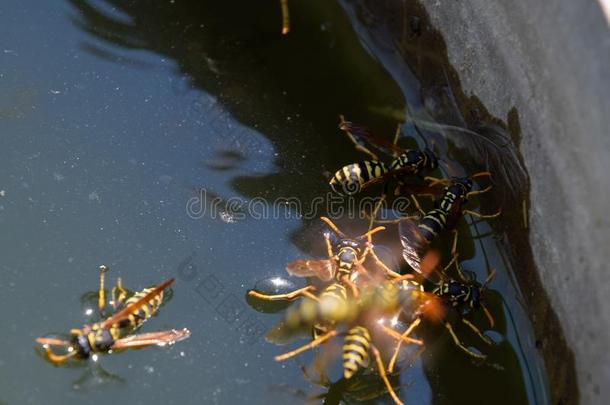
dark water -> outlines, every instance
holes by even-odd
[[[0,403],[99,403],[119,400],[128,403],[299,403],[322,390],[305,380],[297,362],[275,363],[271,357],[287,349],[265,342],[261,336],[280,316],[258,313],[244,303],[244,293],[263,278],[283,274],[287,261],[322,253],[319,220],[289,214],[260,221],[236,208],[217,216],[187,214],[187,203],[204,187],[206,200],[237,198],[239,202],[268,201],[291,196],[302,202],[301,212],[305,214],[326,191],[325,174],[361,157],[335,129],[339,112],[390,135],[408,100],[412,109],[424,113],[418,78],[390,73],[371,53],[376,48],[354,30],[361,23],[350,5],[324,1],[291,1],[293,32],[287,37],[280,36],[279,1],[169,1],[154,6],[146,1],[65,1],[27,2],[5,0],[0,16],[0,119],[1,125],[0,172],[0,258],[0,320]],[[435,334],[421,360],[401,374],[401,395],[407,403],[547,403],[546,383],[517,287],[501,244],[488,224],[477,222],[469,232],[489,235],[462,242],[465,265],[483,277],[488,266],[498,269],[489,303],[498,323],[491,337],[498,342],[484,364],[472,362],[454,347],[444,332]],[[80,295],[97,288],[97,267],[104,262],[110,267],[109,281],[120,275],[131,289],[146,286],[176,276],[173,299],[144,327],[146,331],[189,326],[193,337],[170,348],[126,352],[77,367],[54,368],[35,354],[33,339],[45,333],[66,331],[86,321]],[[342,386],[334,386],[328,404],[342,396]],[[304,355],[299,362],[307,365],[312,355]],[[376,400],[391,403],[386,396]]]

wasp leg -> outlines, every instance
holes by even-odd
[[[59,365],[64,363],[77,354],[77,353],[76,349],[64,355],[58,355],[53,352],[49,347],[45,346],[43,346],[43,348],[45,352],[48,359],[55,365]]]
[[[372,229],[373,225],[376,221],[377,215],[382,205],[386,198],[386,197],[385,189],[381,196],[379,201],[376,203],[372,213],[369,219],[369,230]]]
[[[395,278],[398,278],[402,276],[399,273],[395,272],[388,267],[376,254],[373,249],[370,249],[370,254],[373,258],[375,262],[382,270],[386,272],[388,276]]]
[[[379,160],[378,156],[370,150],[364,146],[359,143],[353,135],[347,128],[347,122],[344,116],[340,114],[340,123],[339,128],[344,131],[349,138],[355,146],[355,149],[367,154],[375,160]]]
[[[468,214],[481,219],[492,219],[497,217],[502,214],[501,213],[501,209],[496,212],[497,213],[491,214],[481,214],[477,212],[469,210],[465,210],[464,209],[463,214]]]
[[[493,317],[490,312],[484,304],[481,304],[481,306],[489,322],[491,328],[493,329],[495,325],[495,322]]]
[[[401,338],[397,343],[393,354],[391,358],[387,369],[389,373],[393,372],[394,366],[396,362],[398,355],[402,345],[403,341]],[[421,320],[420,318],[416,318],[409,326],[401,336],[404,337],[408,337],[413,330],[420,324]]]
[[[247,295],[264,300],[272,301],[279,300],[286,300],[290,301],[302,296],[310,298],[316,301],[319,301],[318,297],[311,293],[311,291],[315,290],[315,286],[308,286],[289,293],[283,294],[269,295],[260,293],[253,290],[249,291]]]
[[[455,333],[452,327],[449,322],[445,322],[445,326],[446,328],[449,332],[456,346],[457,346],[466,353],[473,357],[480,359],[485,359],[486,357],[485,355],[478,353],[475,352],[471,350],[464,346]]]
[[[393,338],[404,342],[408,344],[413,344],[420,345],[420,346],[424,344],[422,340],[413,338],[410,337],[399,333],[393,329],[386,326],[382,324],[379,324],[381,330]]]
[[[491,177],[491,173],[488,171],[483,171],[474,174],[470,176],[471,178],[484,177],[484,176]]]
[[[122,280],[119,276],[117,279],[116,285],[112,288],[111,292],[113,309],[114,308],[115,309],[121,304],[122,304],[127,297],[127,292],[124,288],[122,284]]]
[[[351,281],[347,275],[345,275],[341,277],[341,282],[349,288],[354,299],[358,300],[359,296],[359,291],[356,285]]]
[[[299,354],[303,352],[313,348],[325,342],[338,334],[337,330],[332,330],[321,336],[313,340],[309,343],[289,352],[282,355],[275,356],[275,360],[279,362],[286,360]]]
[[[388,392],[396,404],[403,405],[403,402],[399,399],[390,382],[385,371],[385,367],[381,358],[380,352],[375,346],[371,345],[371,350],[375,359],[376,363],[380,376],[387,388]]]
[[[491,186],[489,186],[485,188],[484,189],[472,191],[466,194],[466,198],[469,199],[473,196],[479,195],[488,192],[494,187]]]
[[[334,254],[332,250],[332,245],[330,241],[330,236],[326,233],[324,233],[324,238],[327,251],[328,258],[332,260],[333,260],[334,256]]]
[[[289,11],[288,0],[280,0],[281,4],[282,16],[282,34],[285,35],[289,33],[290,29],[290,18]]]
[[[415,206],[422,216],[425,216],[426,214],[424,210],[421,207],[417,199],[414,195],[411,195],[411,197],[413,201]]]
[[[473,323],[468,320],[464,318],[462,318],[462,322],[465,324],[476,334],[486,343],[491,346],[493,343],[490,338],[486,336],[481,332],[479,328],[476,327]]]
[[[103,314],[105,307],[106,303],[105,302],[105,274],[108,270],[108,267],[106,265],[102,265],[99,267],[100,273],[99,287],[98,294],[98,308],[101,314],[102,312]]]
[[[449,181],[446,179],[442,178],[438,178],[430,176],[425,176],[424,179],[426,181],[430,181],[430,184],[427,186],[431,187],[434,186],[438,184],[445,185],[449,184]]]

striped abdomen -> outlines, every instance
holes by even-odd
[[[157,312],[163,301],[164,292],[160,290],[160,292],[141,305],[125,319],[120,321],[117,326],[122,329],[124,328],[133,329],[137,328],[145,321]],[[136,303],[142,299],[147,294],[151,292],[154,288],[146,288],[136,293],[131,297],[125,301],[125,307]]]
[[[337,193],[341,195],[353,195],[357,193],[370,181],[381,178],[388,170],[383,162],[370,160],[347,165],[338,170],[330,181],[331,188]]]
[[[349,379],[360,369],[367,366],[369,362],[369,350],[371,342],[371,338],[367,329],[361,326],[357,326],[349,330],[349,331],[345,338],[343,348],[343,360],[344,378]]]
[[[438,161],[435,155],[430,151],[426,149],[425,151],[415,150],[407,150],[399,156],[392,162],[389,169],[390,171],[408,169],[409,174],[418,174],[424,171],[434,171],[438,166]]]
[[[446,229],[447,225],[447,217],[448,213],[442,209],[438,208],[430,211],[422,218],[418,225],[421,234],[427,242],[433,241],[439,233]]]
[[[299,305],[290,307],[286,313],[285,323],[288,328],[293,329],[297,329],[303,327],[311,327],[315,325],[332,325],[336,322],[350,320],[355,316],[355,309],[349,302],[347,298],[347,291],[346,287],[339,283],[335,283],[328,286],[319,296],[319,301],[308,299],[302,300]]]

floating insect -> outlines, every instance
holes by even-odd
[[[486,336],[471,322],[464,317],[471,312],[480,309],[482,309],[487,317],[491,328],[493,328],[495,323],[491,314],[483,302],[483,295],[488,285],[495,275],[495,270],[492,270],[483,283],[479,285],[471,281],[460,281],[453,279],[441,279],[432,292],[440,297],[446,307],[454,309],[457,312],[462,323],[466,325],[487,344],[492,345],[492,341]],[[455,344],[466,353],[474,357],[483,359],[487,356],[472,351],[463,345],[455,333],[450,323],[445,320],[444,325],[450,333]]]
[[[111,305],[116,312],[101,321],[70,331],[71,339],[65,340],[43,337],[37,338],[36,342],[41,344],[49,360],[56,365],[62,364],[70,359],[86,359],[96,353],[106,353],[131,348],[139,348],[152,345],[164,346],[188,338],[191,332],[186,328],[179,330],[174,329],[156,332],[137,334],[132,334],[144,322],[156,313],[163,301],[164,291],[173,284],[174,279],[169,279],[153,287],[144,289],[128,297],[119,277],[116,285],[112,290],[112,298]],[[98,307],[101,315],[105,313],[106,305],[104,283],[107,266],[100,266],[100,284],[98,294]],[[61,347],[68,351],[64,354],[57,354],[50,347]]]
[[[354,282],[370,273],[363,265],[367,258],[372,257],[375,263],[390,277],[399,277],[400,275],[392,270],[378,257],[373,248],[372,235],[385,229],[382,225],[368,231],[364,234],[356,237],[350,237],[344,233],[327,217],[321,217],[322,221],[329,227],[333,234],[328,232],[324,233],[324,237],[328,259],[314,259],[298,260],[291,262],[287,265],[286,270],[290,275],[301,277],[315,277],[324,282],[334,281],[343,286],[349,288],[349,292],[356,298],[359,292]],[[253,290],[249,291],[250,296],[266,300],[293,300],[301,296],[312,298],[316,286],[309,286],[284,294],[268,295]],[[335,243],[330,240],[334,235]]]
[[[445,276],[447,271],[457,259],[455,255],[450,262],[439,273],[439,281],[434,283],[431,292],[422,293],[421,298],[428,302],[419,301],[416,307],[411,306],[405,313],[413,313],[414,320],[406,331],[410,333],[417,327],[424,318],[436,323],[442,323],[449,333],[455,345],[469,355],[479,359],[486,359],[485,355],[470,350],[461,342],[449,320],[448,312],[455,311],[461,322],[467,326],[488,345],[493,345],[492,341],[486,336],[470,321],[466,317],[470,312],[482,309],[488,319],[491,329],[495,324],[493,317],[483,302],[483,296],[488,285],[496,274],[493,269],[482,284],[477,284],[476,280],[464,279],[460,281]],[[400,350],[403,340],[398,340],[392,359],[389,364],[388,371],[392,371],[393,364]],[[419,287],[423,291],[422,285],[410,279],[408,289],[415,290]],[[431,294],[437,298],[432,300]],[[432,273],[426,269],[427,274]],[[463,275],[461,270],[457,273]],[[459,264],[455,264],[459,269]]]
[[[378,322],[372,315],[359,311],[358,305],[354,300],[344,299],[335,301],[333,308],[335,312],[333,318],[342,321],[337,323],[332,327],[320,332],[312,341],[292,351],[275,357],[275,361],[284,361],[316,347],[336,337],[343,337],[342,354],[343,378],[349,380],[358,372],[368,367],[373,360],[379,374],[385,385],[388,392],[397,404],[402,404],[395,392],[388,378],[380,350],[374,339],[380,334],[384,334],[395,342],[398,338],[405,343],[423,345],[422,341],[412,338],[407,334],[402,334]],[[307,299],[303,302],[310,302],[314,305],[309,307],[321,310],[325,307],[325,301],[321,299],[318,303]],[[317,325],[320,320],[315,317],[310,321]],[[290,316],[287,312],[286,322],[290,323]],[[301,311],[307,307],[299,306]],[[327,307],[325,311],[331,311]]]
[[[434,171],[439,166],[439,160],[432,150],[427,148],[423,150],[411,149],[404,149],[397,146],[398,139],[400,134],[400,127],[398,127],[392,143],[375,136],[365,127],[357,126],[348,121],[341,115],[339,128],[345,132],[357,149],[371,156],[372,160],[367,160],[347,165],[338,170],[331,179],[329,184],[334,191],[341,195],[353,195],[373,184],[383,182],[393,178],[401,180],[405,175],[418,175]],[[365,142],[374,146],[385,153],[390,155],[394,158],[388,166],[382,162],[376,154],[364,145]]]
[[[432,180],[434,184],[447,184],[442,192],[442,196],[436,200],[434,208],[427,212],[423,210],[415,196],[411,196],[416,207],[422,215],[420,220],[416,222],[409,218],[402,218],[393,222],[399,222],[400,241],[403,247],[403,259],[416,271],[421,273],[420,265],[421,259],[427,250],[429,245],[442,232],[446,230],[452,230],[454,235],[451,253],[452,258],[456,256],[458,233],[456,228],[458,221],[465,213],[483,219],[496,218],[501,214],[501,210],[493,214],[485,215],[463,208],[470,197],[484,193],[490,190],[491,186],[481,190],[472,191],[473,185],[472,178],[491,175],[489,172],[481,172],[470,177],[454,178],[450,180],[427,178]]]

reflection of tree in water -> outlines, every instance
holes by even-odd
[[[399,89],[364,50],[353,45],[356,41],[339,6],[332,2],[296,2],[291,6],[293,31],[283,38],[277,31],[279,9],[277,1],[235,2],[203,1],[187,1],[163,2],[151,6],[149,2],[108,0],[105,5],[113,7],[128,17],[111,17],[87,0],[69,0],[79,11],[78,24],[93,35],[121,48],[150,50],[175,60],[181,73],[187,76],[193,86],[210,94],[243,125],[254,128],[268,138],[278,153],[275,163],[278,169],[276,173],[260,177],[240,177],[233,180],[234,189],[249,197],[260,196],[271,200],[279,196],[294,196],[306,201],[328,190],[321,172],[335,169],[340,156],[357,156],[337,130],[337,115],[342,112],[373,123],[380,122],[369,118],[371,107],[402,109],[403,100]],[[395,123],[387,123],[388,129]]]
[[[383,133],[393,134],[397,111],[404,112],[404,98],[399,88],[358,43],[342,10],[337,3],[320,0],[291,2],[292,32],[287,36],[278,35],[277,26],[280,11],[276,0],[224,2],[213,0],[179,0],[152,4],[143,0],[107,0],[100,5],[87,0],[67,0],[79,11],[75,21],[84,30],[116,48],[111,51],[86,43],[85,48],[103,58],[144,68],[145,64],[118,55],[120,48],[152,51],[175,61],[180,74],[188,78],[191,86],[209,94],[242,125],[254,129],[267,137],[277,154],[274,163],[277,169],[273,174],[233,177],[232,184],[235,190],[248,197],[262,197],[268,200],[289,196],[307,202],[328,191],[323,172],[332,172],[342,164],[363,159],[337,131],[337,114],[342,113]],[[442,344],[443,354],[435,357],[451,362],[452,367],[434,365],[427,373],[435,393],[435,403],[443,403],[443,392],[450,392],[452,400],[472,399],[471,392],[485,385],[485,392],[477,391],[479,400],[498,397],[490,391],[509,386],[515,393],[523,390],[522,382],[507,383],[507,379],[522,379],[518,362],[511,347],[506,342],[497,348],[494,358],[501,359],[502,369],[490,374],[490,367],[469,366],[469,360],[448,344]],[[226,148],[207,168],[227,170],[243,161],[250,151]],[[310,234],[304,237],[305,225],[292,237],[297,245],[322,251],[319,222],[315,220]],[[431,85],[421,90],[421,98],[440,100]],[[501,314],[501,299],[496,296],[490,306]],[[202,108],[200,119],[209,119]],[[468,251],[475,245],[468,241]]]

